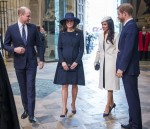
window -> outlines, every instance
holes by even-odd
[[[84,0],[77,0],[77,16],[80,20],[80,29],[84,28],[83,27],[84,15]]]

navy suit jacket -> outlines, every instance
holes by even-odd
[[[6,32],[4,43],[4,49],[8,51],[13,53],[14,57],[14,67],[17,69],[24,69],[25,67],[29,67],[33,68],[37,67],[37,56],[35,48],[36,45],[37,49],[39,55],[40,61],[44,61],[44,53],[43,49],[44,45],[40,40],[39,33],[38,35],[37,27],[35,25],[28,23],[27,26],[28,35],[27,36],[27,41],[26,45],[24,44],[22,39],[21,36],[19,29],[18,23],[12,24],[14,25],[9,26]],[[25,53],[23,54],[18,54],[14,52],[14,48],[18,47],[21,46],[25,48]]]
[[[139,75],[140,72],[139,67],[139,63],[138,46],[138,29],[135,21],[133,20],[131,20],[127,22],[123,28],[121,33],[118,45],[119,53],[118,51],[117,57],[116,68],[122,70],[124,74],[131,75]]]

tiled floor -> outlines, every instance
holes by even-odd
[[[115,102],[117,106],[108,117],[104,118],[102,115],[105,107],[107,96],[106,91],[98,89],[98,80],[99,72],[94,70],[93,65],[95,55],[95,51],[90,54],[85,54],[83,58],[84,65],[85,71],[86,82],[86,86],[79,86],[78,98],[76,104],[77,112],[76,116],[71,113],[71,85],[69,91],[68,106],[69,112],[67,118],[61,119],[59,116],[61,112],[61,86],[57,86],[53,84],[53,80],[56,67],[56,63],[45,63],[45,66],[43,70],[37,70],[37,80],[36,84],[37,96],[35,114],[37,118],[38,122],[35,124],[30,124],[27,119],[24,120],[20,119],[20,116],[23,111],[20,95],[12,62],[6,64],[13,90],[20,123],[22,129],[121,129],[120,123],[124,123],[128,121],[128,107],[127,105],[123,86],[120,80],[121,88],[119,91],[114,91],[114,96]],[[150,129],[150,71],[150,62],[141,62],[141,73],[139,77],[139,88],[141,103],[142,111],[143,125],[143,129]]]

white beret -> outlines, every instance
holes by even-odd
[[[107,16],[103,18],[101,22],[101,23],[111,19],[113,19],[109,16]]]

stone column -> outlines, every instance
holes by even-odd
[[[58,52],[57,51],[58,41],[59,27],[59,19],[60,21],[59,16],[59,12],[61,12],[60,8],[58,7],[60,7],[59,4],[59,0],[55,0],[55,4],[54,2],[55,8],[55,12],[54,10],[55,14],[55,24],[54,22],[55,26],[55,34],[54,39],[55,37],[54,42],[54,54],[55,52],[54,56],[55,54],[55,59],[58,59]]]
[[[59,0],[59,20],[63,18],[66,12],[66,0]]]
[[[38,21],[40,26],[42,26],[42,2],[43,1],[39,0],[38,1],[39,5],[38,3],[39,7],[38,5],[39,9],[39,17]]]
[[[37,0],[30,0],[29,5],[29,7],[31,11],[31,22],[34,24],[39,25],[40,24],[39,21],[39,1]]]

